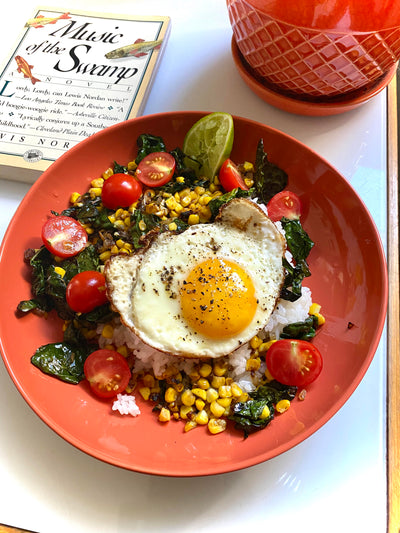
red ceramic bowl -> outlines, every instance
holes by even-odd
[[[386,74],[400,58],[400,4],[383,4],[377,0],[337,0],[333,2],[326,0],[312,0],[301,3],[296,0],[281,1],[275,0],[227,0],[228,12],[235,39],[243,57],[256,74],[279,90],[292,94],[318,97],[341,95],[369,85]]]
[[[384,252],[374,223],[361,200],[346,180],[326,161],[298,141],[272,128],[243,118],[234,117],[235,137],[232,157],[235,161],[254,160],[257,142],[262,138],[271,160],[285,169],[289,175],[290,189],[300,195],[305,209],[303,224],[316,244],[309,259],[312,275],[307,281],[326,318],[326,323],[314,339],[324,358],[324,369],[317,381],[309,387],[305,401],[293,401],[290,410],[273,421],[268,428],[245,439],[231,429],[218,435],[210,435],[204,426],[184,434],[182,423],[159,424],[149,403],[139,402],[142,413],[139,417],[121,416],[111,411],[111,402],[99,400],[90,391],[86,383],[71,385],[45,375],[30,363],[30,357],[39,345],[62,340],[61,321],[52,315],[46,320],[33,315],[17,318],[14,311],[19,301],[30,297],[28,273],[23,257],[25,248],[41,246],[40,229],[52,209],[59,212],[67,207],[71,191],[84,192],[92,179],[97,177],[115,161],[125,164],[136,155],[136,138],[143,132],[163,136],[169,150],[181,146],[186,132],[203,114],[196,112],[172,112],[137,118],[106,129],[83,141],[57,160],[30,189],[16,213],[7,231],[0,250],[0,293],[3,297],[0,312],[0,349],[7,369],[21,394],[41,419],[63,438],[81,450],[108,463],[139,472],[172,476],[192,476],[216,474],[244,468],[269,459],[288,450],[308,437],[329,420],[347,400],[359,383],[373,358],[384,324],[387,300],[387,278]]]

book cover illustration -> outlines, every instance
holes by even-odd
[[[31,182],[64,152],[85,138],[102,129],[140,114],[143,105],[168,34],[169,17],[134,17],[43,9],[38,9],[33,18],[28,18],[21,38],[0,74],[0,177]]]

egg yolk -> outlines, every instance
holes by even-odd
[[[192,328],[199,333],[210,338],[219,339],[231,337],[245,329],[251,322],[255,314],[257,306],[257,300],[255,296],[255,290],[252,280],[242,267],[230,260],[213,258],[200,263],[191,270],[180,289],[180,298],[183,317]]]

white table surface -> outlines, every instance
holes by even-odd
[[[275,531],[295,531],[299,533],[384,532],[386,528],[386,339],[384,335],[371,365],[359,387],[341,410],[319,431],[295,448],[265,463],[240,471],[217,476],[186,479],[157,477],[123,470],[99,461],[74,448],[45,425],[23,400],[0,361],[0,522],[44,533],[210,532]],[[52,0],[51,5],[64,8],[128,14],[171,15],[172,27],[167,47],[143,114],[175,110],[224,111],[254,119],[279,129],[297,138],[318,152],[336,167],[356,189],[371,211],[383,239],[386,244],[386,91],[360,108],[344,114],[330,117],[306,117],[289,114],[269,106],[252,93],[239,76],[231,57],[230,46],[232,34],[224,0],[115,0],[111,3],[103,0],[69,0],[67,7],[62,1]],[[5,55],[12,47],[21,28],[36,6],[29,0],[8,2],[0,36],[1,49]],[[21,183],[0,180],[0,239],[29,186]]]

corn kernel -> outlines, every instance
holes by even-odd
[[[218,391],[220,398],[227,398],[232,396],[231,386],[227,385],[222,385],[224,386],[219,387]]]
[[[251,188],[253,186],[254,182],[254,180],[250,178],[246,177],[244,180],[245,183],[248,188]]]
[[[185,424],[184,431],[187,432],[197,427],[197,422],[194,420],[188,420]]]
[[[256,335],[250,340],[250,344],[251,348],[255,349],[259,348],[259,347],[262,343],[262,339]]]
[[[312,303],[309,309],[309,314],[312,315],[313,315],[320,312],[322,306],[316,303]]]
[[[100,188],[102,187],[104,183],[104,179],[102,178],[97,178],[91,181],[91,186],[94,188]]]
[[[253,171],[254,169],[254,167],[252,163],[246,161],[243,165],[244,171],[249,172],[249,171]]]
[[[207,221],[210,219],[212,214],[210,208],[207,206],[203,206],[200,211],[199,213],[204,220]]]
[[[189,418],[188,417],[189,413],[193,412],[193,408],[191,406],[181,405],[179,413],[180,413],[180,417],[185,420]]]
[[[189,376],[192,382],[197,382],[197,380],[201,377],[197,369],[194,368],[190,373]]]
[[[200,196],[205,193],[205,188],[201,186],[196,186],[194,190],[196,193],[196,194]]]
[[[120,229],[125,229],[125,224],[123,220],[118,219],[114,222],[114,226]]]
[[[70,203],[72,204],[76,204],[74,203],[78,202],[81,197],[81,195],[77,192],[75,192],[71,194],[70,199]]]
[[[150,374],[145,374],[142,379],[144,385],[150,388],[152,388],[155,386],[156,382],[154,376]]]
[[[198,412],[194,419],[197,424],[201,425],[205,425],[208,423],[209,419],[207,412],[204,409]]]
[[[249,397],[249,394],[247,392],[243,392],[238,398],[235,399],[240,402],[244,402],[248,401]]]
[[[188,224],[190,225],[194,225],[199,223],[200,219],[198,214],[193,214],[193,213],[189,215],[188,220]]]
[[[270,416],[270,410],[268,406],[266,404],[263,409],[263,410],[260,415],[260,419],[264,420]]]
[[[267,351],[274,342],[276,342],[276,340],[269,340],[271,341],[264,342],[260,345],[258,349],[259,353],[263,353]]]
[[[202,389],[207,390],[210,386],[210,385],[209,381],[205,378],[200,378],[197,383],[198,387]]]
[[[176,231],[177,229],[177,224],[174,222],[173,222],[168,225],[168,229],[171,231]]]
[[[199,204],[202,206],[207,206],[208,204],[211,200],[212,199],[210,195],[206,194],[203,194],[199,199]]]
[[[211,382],[211,386],[216,389],[218,389],[222,386],[225,385],[225,377],[221,376],[218,376],[214,375]]]
[[[193,388],[192,391],[193,394],[198,397],[205,401],[206,399],[206,391],[200,388]]]
[[[209,376],[211,376],[210,375],[212,371],[212,367],[210,364],[206,363],[203,363],[199,370],[199,374],[203,377],[205,378]]]
[[[93,187],[89,189],[89,194],[92,199],[96,198],[97,197],[101,196],[102,192],[102,188],[98,187]]]
[[[233,382],[231,386],[232,396],[236,398],[240,397],[243,393],[242,389],[240,387],[237,383]]]
[[[165,201],[165,204],[169,210],[174,210],[177,204],[177,203],[176,199],[172,196]]]
[[[232,398],[230,397],[226,397],[224,398],[219,398],[216,400],[218,403],[219,404],[225,408],[225,409],[229,407],[232,401]]]
[[[226,420],[222,419],[215,419],[211,418],[208,423],[208,429],[211,434],[218,434],[226,430],[227,425]]]
[[[140,389],[139,387],[139,392],[143,398],[143,399],[147,401],[150,397],[151,391],[149,387],[141,387]]]
[[[211,404],[214,401],[218,399],[218,391],[215,389],[211,387],[206,391],[206,399],[207,403]]]
[[[204,409],[205,405],[205,401],[199,398],[197,398],[195,402],[195,405],[198,411],[200,411]]]
[[[106,179],[112,175],[114,174],[113,169],[109,167],[105,172],[103,172],[102,176],[105,180]]]
[[[186,207],[190,205],[191,201],[191,199],[190,195],[188,195],[181,198],[181,205],[184,207]]]
[[[168,387],[165,393],[165,401],[168,403],[175,402],[178,396],[178,392],[172,387]]]
[[[124,356],[122,357],[127,357],[128,353],[127,347],[124,345],[122,345],[118,347],[116,351],[122,355]]]
[[[185,182],[185,178],[183,176],[179,176],[176,178],[176,182],[180,183],[184,183]]]
[[[324,324],[325,322],[325,317],[319,313],[315,313],[314,317],[315,316],[316,316],[318,320],[318,325],[320,326]]]
[[[255,371],[256,371],[260,368],[261,362],[260,358],[258,357],[254,358],[251,358],[246,361],[246,371],[250,372]]]
[[[228,369],[228,362],[225,360],[219,360],[214,362],[213,368],[213,372],[215,376],[220,377],[225,375]]]
[[[128,163],[127,167],[128,171],[132,171],[136,170],[137,166],[136,162],[134,161],[132,161]]]
[[[222,416],[225,412],[225,407],[220,404],[217,400],[214,400],[210,405],[210,410],[212,414],[213,415],[218,418]]]
[[[58,266],[54,268],[54,272],[56,273],[63,278],[66,272],[62,267],[58,267]]]
[[[103,327],[102,332],[102,336],[108,339],[110,339],[113,337],[114,333],[114,329],[112,325],[111,324],[107,324]]]
[[[286,399],[278,401],[278,402],[275,407],[275,408],[278,413],[282,413],[288,410],[290,406],[290,401]]]
[[[189,389],[185,389],[187,390],[184,390],[181,396],[181,400],[183,405],[187,406],[191,406],[194,405],[196,398],[192,391]]]
[[[210,192],[212,192],[212,193],[216,191],[217,190],[218,190],[217,184],[216,186],[214,183],[211,183],[209,187]]]
[[[158,417],[160,422],[166,422],[170,421],[171,415],[170,411],[167,408],[163,407],[160,412]]]
[[[141,220],[140,220],[138,225],[140,230],[143,231],[145,231],[147,226],[146,225],[146,224],[143,219]]]

